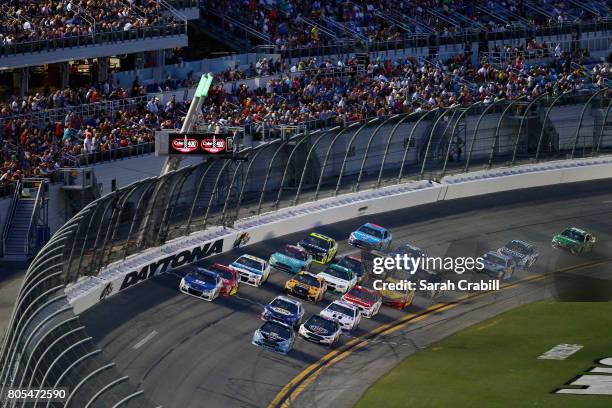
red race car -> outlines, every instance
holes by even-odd
[[[236,294],[238,290],[240,280],[236,271],[232,269],[227,266],[220,264],[216,263],[211,266],[205,269],[218,273],[222,280],[222,288],[220,294],[224,296],[231,296]]]
[[[382,304],[382,297],[375,291],[358,285],[342,296],[343,300],[352,304],[358,307],[362,315],[367,318],[370,318],[377,314]]]

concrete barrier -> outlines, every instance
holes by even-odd
[[[280,236],[350,219],[443,201],[521,189],[601,179],[612,178],[612,157],[553,162],[480,171],[454,176],[447,176],[439,183],[420,181],[328,198],[240,220],[231,228],[217,227],[178,238],[160,247],[149,249],[108,266],[96,277],[86,277],[66,288],[68,298],[76,313],[80,313],[101,301],[157,274],[204,259],[211,256]]]

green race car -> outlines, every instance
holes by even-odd
[[[562,233],[555,235],[552,240],[552,244],[553,248],[559,248],[568,250],[574,254],[591,251],[596,241],[596,239],[594,235],[576,227],[570,227],[565,229]]]

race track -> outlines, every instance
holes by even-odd
[[[464,293],[455,293],[432,300],[420,297],[405,312],[383,307],[375,319],[364,319],[357,330],[341,339],[342,344],[359,344],[353,337],[365,336],[382,325],[392,327],[398,319],[408,319],[405,324],[377,337],[371,336],[358,352],[343,356],[337,368],[314,374],[309,371],[330,349],[298,339],[292,352],[284,356],[261,350],[250,344],[252,333],[262,323],[258,317],[264,305],[281,292],[289,274],[273,270],[269,281],[260,288],[241,285],[238,296],[211,303],[180,294],[177,289],[182,270],[162,275],[127,290],[84,313],[82,317],[90,334],[124,373],[154,401],[167,408],[210,407],[264,407],[273,401],[276,407],[294,399],[294,406],[351,406],[368,385],[403,357],[461,328],[519,304],[560,294],[559,282],[576,281],[576,277],[600,273],[609,267],[608,259],[612,253],[612,181],[514,192],[457,201],[444,202],[321,227],[316,230],[339,240],[339,256],[356,251],[346,243],[348,233],[367,220],[390,228],[394,235],[394,246],[409,240],[436,256],[478,256],[514,238],[526,239],[537,244],[541,255],[535,267],[528,272],[517,272],[509,283],[514,285],[501,293],[463,300]],[[592,254],[574,256],[549,248],[552,234],[570,225],[576,225],[595,233],[600,241]],[[203,264],[215,262],[229,263],[244,251],[265,258],[285,243],[294,243],[304,236],[305,232],[254,245],[207,260]],[[336,296],[327,293],[326,300],[317,305],[305,302],[307,315],[317,312]],[[523,282],[525,278],[559,270],[564,274]],[[452,303],[452,308],[429,312],[429,308]],[[284,386],[301,372],[302,378],[290,387]],[[410,321],[412,315],[423,311],[427,313]],[[587,287],[580,294],[589,297],[591,288]],[[332,373],[329,381],[319,381]]]

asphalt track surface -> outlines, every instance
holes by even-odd
[[[211,303],[181,294],[177,290],[179,280],[186,268],[165,274],[131,288],[91,309],[82,316],[89,332],[123,373],[154,401],[165,407],[181,407],[352,406],[367,387],[404,357],[460,329],[521,304],[553,296],[571,300],[608,300],[612,253],[612,181],[511,192],[408,209],[321,227],[316,230],[339,240],[339,256],[356,252],[346,241],[350,232],[367,220],[392,229],[395,245],[409,241],[425,249],[433,256],[478,256],[515,238],[530,240],[538,246],[541,257],[531,270],[517,272],[500,293],[446,293],[434,300],[418,296],[413,305],[401,312],[383,305],[379,314],[371,319],[363,319],[359,327],[348,335],[343,335],[339,345],[332,349],[298,339],[288,357],[262,350],[250,344],[253,331],[262,324],[259,317],[264,305],[281,293],[289,274],[273,270],[268,282],[259,288],[242,285],[236,297],[218,299]],[[593,253],[575,256],[550,248],[550,237],[566,227],[576,225],[592,232],[599,238]],[[250,246],[200,262],[205,265],[214,262],[228,263],[244,252],[266,258],[284,243],[294,243],[306,235],[306,231]],[[306,316],[316,313],[336,297],[328,293],[319,305],[305,302]],[[464,274],[463,278],[478,280],[479,276]],[[595,277],[607,273],[601,281]]]

